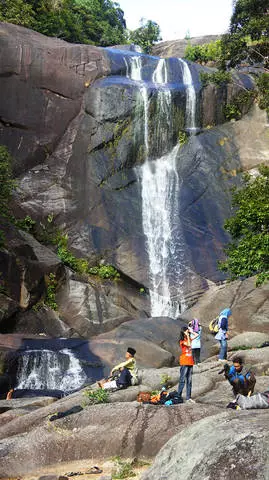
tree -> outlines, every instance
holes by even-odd
[[[33,28],[35,17],[34,11],[30,2],[26,2],[23,0],[2,0],[0,4],[0,21],[12,23],[24,26],[29,28]]]
[[[145,19],[141,19],[140,24],[142,25],[137,29],[130,32],[130,41],[138,45],[142,48],[144,53],[150,53],[155,42],[162,40],[160,34],[160,29],[159,25],[155,22],[151,20],[145,21]]]
[[[126,24],[124,18],[124,12],[119,8],[118,4],[110,0],[0,0],[0,20],[24,26],[35,30],[46,35],[58,37],[70,42],[91,44],[105,46],[119,44],[125,42]]]
[[[237,0],[234,4],[234,9],[230,23],[229,33],[222,37],[222,44],[223,60],[229,61],[229,66],[233,67],[243,60],[247,60],[248,63],[263,62],[268,58],[269,44],[268,40],[269,32],[269,0]]]
[[[244,184],[242,188],[234,190],[233,197],[233,205],[236,209],[234,215],[225,222],[224,228],[230,233],[232,240],[224,250],[228,258],[224,261],[219,263],[219,268],[229,274],[232,279],[257,275],[257,285],[258,285],[269,279],[269,167],[262,164],[259,168],[259,175],[254,177],[246,173],[244,179]]]

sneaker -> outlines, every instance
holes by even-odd
[[[234,401],[232,402],[230,402],[226,407],[226,408],[230,408],[235,410],[240,409],[239,405]]]
[[[196,403],[195,400],[194,400],[190,398],[191,399],[187,399],[186,402],[187,403]]]

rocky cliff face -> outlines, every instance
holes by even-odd
[[[194,37],[187,39],[176,39],[178,40],[160,42],[153,46],[153,50],[152,53],[154,56],[158,56],[162,58],[179,57],[183,58],[185,54],[185,51],[188,45],[194,46],[199,45],[206,44],[212,42],[214,42],[222,37],[218,35],[206,35],[208,36]]]
[[[0,37],[1,46],[0,69],[1,98],[0,113],[0,142],[8,146],[15,160],[14,166],[18,187],[13,207],[16,214],[22,217],[27,214],[40,221],[52,214],[58,226],[68,233],[70,248],[79,255],[87,256],[94,263],[102,260],[115,266],[138,286],[143,285],[164,301],[164,306],[186,307],[189,298],[208,287],[208,280],[217,281],[223,278],[216,268],[216,263],[228,238],[221,227],[230,213],[230,186],[239,181],[239,172],[269,158],[268,136],[259,135],[259,143],[253,144],[253,124],[261,132],[266,130],[266,115],[254,108],[240,122],[224,124],[222,106],[233,99],[242,88],[253,88],[253,83],[247,75],[239,75],[233,84],[223,87],[209,86],[203,89],[198,77],[202,67],[173,58],[166,61],[143,55],[82,45],[71,45],[13,25],[1,24]],[[84,320],[96,295],[94,288],[75,285],[76,279],[69,279],[59,298],[67,306],[72,291],[76,309],[64,308],[66,318],[77,311]],[[111,313],[112,318],[126,318],[120,298],[116,313]],[[148,303],[141,308],[150,314]],[[161,213],[154,207],[162,204]],[[138,307],[127,308],[128,314]],[[96,318],[101,318],[95,306]],[[89,334],[94,332],[90,326]]]

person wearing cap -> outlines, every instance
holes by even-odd
[[[133,347],[128,347],[125,356],[126,360],[115,366],[111,371],[111,375],[112,377],[118,370],[120,373],[119,377],[115,380],[106,381],[105,380],[98,382],[99,387],[104,389],[125,388],[132,385],[136,385],[138,382],[138,374],[135,357],[136,351]]]

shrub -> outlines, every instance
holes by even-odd
[[[215,61],[215,62],[219,61],[221,54],[221,40],[216,40],[215,42],[211,42],[207,44],[197,45],[193,46],[189,44],[186,48],[184,58],[191,61],[201,63],[206,63],[210,61]]]
[[[44,303],[46,305],[53,310],[57,310],[58,307],[56,301],[56,290],[57,286],[56,275],[52,273],[50,273],[48,277],[47,287],[47,291]]]
[[[86,389],[83,394],[86,398],[86,404],[89,405],[95,404],[108,403],[109,401],[109,395],[108,391],[100,388],[101,389],[94,390]]]
[[[112,479],[114,480],[123,479],[127,479],[131,477],[135,477],[136,475],[133,470],[133,466],[131,462],[123,461],[120,457],[116,457],[115,459],[116,467],[117,468],[112,471]]]
[[[24,219],[15,220],[15,225],[20,229],[25,231],[29,233],[32,233],[36,224],[36,221],[32,219],[28,214]]]
[[[204,87],[212,83],[218,86],[228,83],[232,81],[232,76],[230,72],[226,72],[221,70],[211,73],[201,72],[200,75],[200,80],[202,84]]]
[[[266,110],[268,115],[269,115],[269,73],[264,73],[259,76],[259,77],[256,82],[258,87],[259,92],[258,95],[258,104],[261,109],[265,109]]]
[[[242,116],[244,112],[246,113],[250,108],[256,95],[256,93],[252,90],[246,90],[239,92],[237,96],[230,103],[223,106],[223,111],[224,115],[227,120],[239,120]]]
[[[98,266],[91,267],[88,269],[88,273],[92,275],[97,275],[102,278],[105,279],[111,279],[118,278],[120,277],[120,273],[111,265],[100,265]]]

